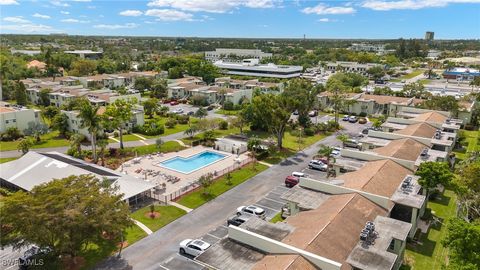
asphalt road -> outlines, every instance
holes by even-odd
[[[187,238],[196,238],[206,234],[224,223],[226,219],[233,214],[238,206],[252,204],[260,200],[271,191],[283,183],[285,177],[293,171],[300,171],[305,168],[318,149],[320,144],[335,145],[340,144],[333,134],[318,142],[301,152],[266,170],[240,185],[221,195],[214,200],[205,204],[171,223],[147,237],[126,248],[123,252],[121,259],[112,257],[98,265],[96,269],[164,269],[160,264],[165,260],[178,252],[178,243]],[[341,132],[354,135],[359,133],[366,125],[342,123],[347,129]]]

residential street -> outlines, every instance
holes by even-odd
[[[97,269],[165,269],[161,264],[166,259],[178,252],[178,246],[179,242],[187,238],[194,238],[199,237],[214,229],[225,222],[228,217],[233,214],[238,206],[252,204],[261,199],[272,190],[283,184],[285,177],[294,171],[300,171],[305,168],[307,164],[316,153],[320,144],[335,145],[339,144],[334,134],[316,143],[294,157],[291,157],[279,164],[275,165],[240,185],[223,194],[212,201],[196,209],[171,223],[147,237],[126,248],[122,253],[122,258],[118,259],[113,257],[97,266]],[[366,126],[357,124],[342,123],[346,129],[341,133],[348,133],[356,136]]]

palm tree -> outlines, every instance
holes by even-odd
[[[98,113],[99,106],[93,106],[89,103],[85,103],[80,107],[78,116],[81,120],[80,128],[87,128],[90,134],[91,140],[93,160],[94,164],[97,162],[96,143],[96,138],[101,126],[102,118]]]
[[[106,139],[101,139],[97,141],[97,145],[98,145],[100,149],[99,153],[101,160],[101,166],[105,166],[105,150],[108,145],[108,140]]]
[[[81,155],[81,144],[82,142],[85,138],[82,134],[76,133],[70,137],[70,146],[73,150],[74,148],[78,154]]]
[[[320,145],[320,148],[317,153],[322,156],[327,157],[327,178],[328,178],[330,174],[329,171],[330,166],[331,162],[330,162],[332,157],[332,153],[334,149],[334,148],[327,145],[322,145],[324,144]]]
[[[346,134],[341,134],[336,137],[339,141],[341,141],[344,146],[345,143],[346,142],[351,138]]]

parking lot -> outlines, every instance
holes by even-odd
[[[189,104],[183,104],[181,103],[177,105],[163,104],[160,105],[164,106],[168,107],[170,112],[172,112],[175,110],[182,109],[183,111],[182,115],[183,114],[187,114],[190,112],[194,113],[201,107],[191,105]],[[225,119],[228,117],[227,116],[220,114],[216,114],[215,111],[216,109],[208,111],[207,119],[208,118],[221,118]]]
[[[282,207],[285,205],[286,201],[280,198],[282,195],[290,189],[282,185],[277,186],[261,199],[252,205],[254,205],[263,208],[266,213],[266,219],[267,221],[273,218],[276,214],[280,212]],[[188,255],[182,256],[178,252],[171,256],[161,263],[160,266],[163,269],[191,269],[193,270],[208,269],[208,266]],[[227,237],[228,231],[226,219],[230,217],[226,217],[225,222],[202,236],[192,236],[192,239],[195,238],[201,239],[206,242],[212,245]],[[231,213],[232,217],[235,213]]]

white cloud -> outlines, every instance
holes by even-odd
[[[153,0],[146,5],[153,7],[168,7],[185,11],[197,12],[199,11],[215,13],[224,13],[240,7],[257,8],[271,8],[276,6],[282,0],[192,0],[188,1],[168,0]]]
[[[121,12],[120,11],[119,15],[126,16],[134,16],[132,17],[140,16],[144,13],[143,12],[138,10],[125,10]]]
[[[74,2],[91,2],[91,0],[71,0]]]
[[[61,14],[68,15],[71,13],[67,11],[60,11]]]
[[[321,22],[330,22],[330,19],[328,18],[322,18],[317,21]]]
[[[95,28],[102,29],[109,29],[113,30],[118,29],[130,29],[138,27],[139,25],[135,23],[126,23],[122,25],[118,24],[108,25],[110,24],[101,24],[92,26]]]
[[[444,7],[450,4],[461,3],[480,3],[480,0],[399,0],[395,1],[375,0],[366,0],[362,5],[362,7],[380,11],[397,10],[405,10],[407,9],[414,10],[426,8]]]
[[[303,9],[302,12],[306,14],[310,14],[325,15],[330,14],[334,15],[341,14],[351,14],[356,12],[356,10],[352,7],[341,6],[331,7],[327,6],[323,4],[319,4],[319,5],[312,7],[308,7]]]
[[[46,25],[39,24],[35,24],[27,23],[29,24],[24,24],[4,25],[0,25],[0,32],[5,32],[6,29],[8,32],[25,33],[47,33],[58,32],[60,31],[56,30],[50,26]]]
[[[166,9],[150,9],[152,10],[147,10],[144,15],[156,17],[158,21],[192,21],[193,19],[193,14],[187,13],[181,11]]]
[[[70,19],[65,19],[61,20],[61,22],[68,23],[88,23],[91,21],[81,20],[76,19],[68,18]]]
[[[21,23],[25,24],[26,23],[30,23],[30,21],[25,19],[21,16],[17,16],[13,17],[4,17],[3,20],[4,21],[15,23]]]
[[[37,13],[36,13],[32,15],[33,17],[45,19],[49,19],[51,18],[50,16]]]
[[[67,7],[71,6],[67,3],[62,2],[58,0],[53,0],[55,1],[50,1],[51,4],[55,6],[63,7]]]
[[[0,0],[0,5],[18,5],[19,3],[15,0]]]

